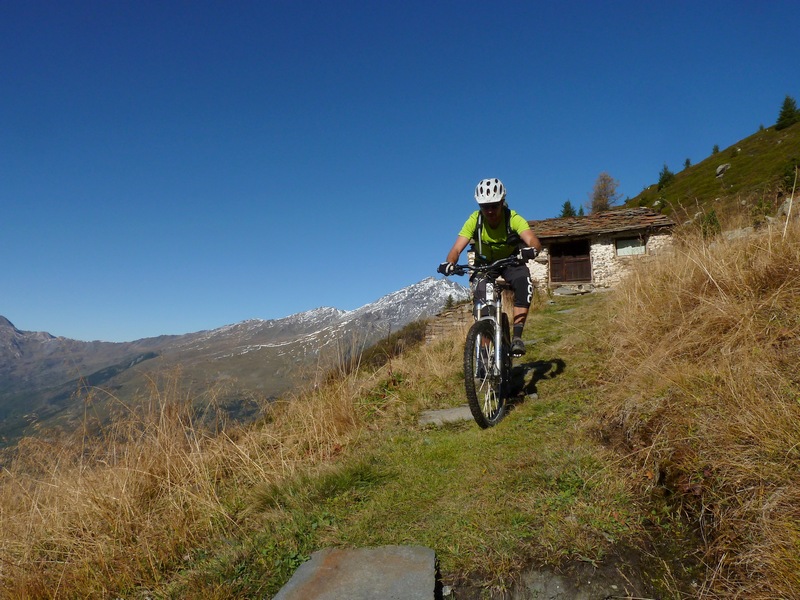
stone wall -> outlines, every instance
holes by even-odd
[[[590,255],[592,270],[593,285],[597,287],[611,287],[618,282],[621,278],[624,267],[625,259],[617,258],[615,248],[614,239],[607,236],[600,236],[593,241],[590,248]]]
[[[472,313],[472,302],[465,302],[448,309],[443,310],[429,321],[426,328],[425,343],[429,343],[434,341],[449,334],[455,330],[468,328],[474,321]]]
[[[549,255],[548,250],[545,246],[542,251],[534,261],[528,261],[528,265],[531,275],[531,279],[536,287],[547,287],[549,280]]]
[[[672,236],[668,233],[656,233],[648,236],[645,248],[646,254],[619,257],[616,253],[615,238],[608,235],[594,237],[590,247],[590,258],[592,266],[592,286],[597,287],[612,287],[620,282],[628,270],[629,265],[648,256],[658,255],[671,247],[672,243]],[[546,287],[549,283],[549,259],[547,247],[535,260],[528,263],[532,279],[537,287]]]

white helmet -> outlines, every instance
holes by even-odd
[[[506,191],[502,182],[497,178],[481,180],[475,190],[475,198],[479,205],[495,203],[505,200]]]

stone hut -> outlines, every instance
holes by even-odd
[[[581,289],[604,288],[611,287],[618,283],[632,262],[648,256],[657,254],[671,245],[672,231],[676,224],[668,217],[648,208],[626,208],[606,211],[586,216],[557,218],[528,222],[543,244],[543,252],[533,261],[529,263],[532,278],[538,286],[566,286]]]

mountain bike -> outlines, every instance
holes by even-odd
[[[494,427],[505,415],[510,391],[512,362],[510,328],[508,316],[503,310],[503,291],[513,289],[500,275],[504,267],[521,262],[516,255],[485,265],[456,265],[452,274],[461,275],[468,273],[483,276],[486,288],[479,293],[474,290],[473,307],[475,321],[468,331],[464,351],[464,367],[465,389],[470,410],[477,424],[482,428]]]

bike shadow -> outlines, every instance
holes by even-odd
[[[512,403],[519,403],[526,397],[538,394],[537,383],[543,380],[552,379],[563,373],[566,367],[566,363],[560,358],[556,358],[549,360],[541,360],[514,365],[511,370],[511,379]]]

